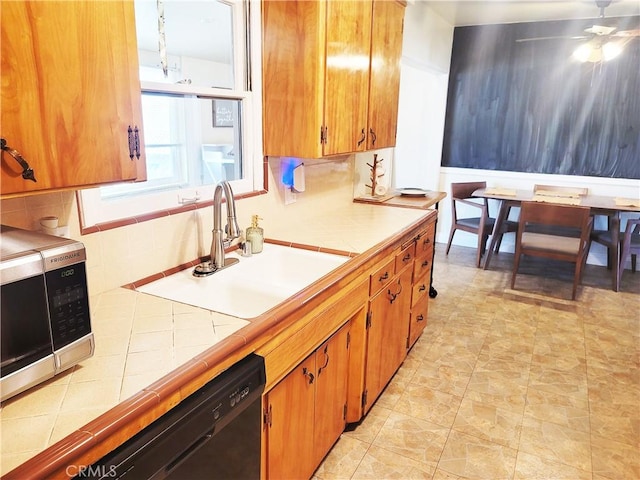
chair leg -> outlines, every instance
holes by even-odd
[[[573,285],[572,294],[572,300],[575,300],[576,295],[577,291],[577,287],[580,282],[582,273],[582,268],[584,264],[583,259],[580,259],[580,260],[576,262]]]
[[[479,268],[481,265],[481,258],[485,251],[488,237],[487,235],[481,234],[479,232],[478,237],[478,241],[476,259],[476,266]]]
[[[448,241],[446,251],[446,255],[448,255],[452,242],[454,234],[456,230],[457,229],[453,226],[452,226],[450,231],[450,235]]]
[[[497,239],[496,245],[494,251],[496,254],[499,253],[500,246],[503,239],[503,233],[500,233]]]
[[[516,276],[519,266],[521,254],[517,251],[514,258],[514,262],[512,275],[511,282],[511,289],[514,289],[515,282]]]
[[[618,275],[617,282],[616,286],[619,288],[626,261],[630,254],[630,248],[626,245],[623,244],[622,249],[620,255],[620,262],[618,270]],[[635,272],[635,262],[634,260],[635,254],[631,254],[632,272]]]
[[[632,254],[631,258],[632,272],[634,273],[636,272],[636,268],[637,256],[636,254]]]

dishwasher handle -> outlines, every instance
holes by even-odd
[[[173,460],[165,467],[165,473],[168,474],[175,468],[190,457],[194,453],[213,437],[215,431],[215,427],[212,431],[204,435],[198,439],[194,442]]]

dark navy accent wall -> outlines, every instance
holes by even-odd
[[[547,36],[582,35],[583,29],[601,21],[582,20],[464,27],[455,28],[445,125],[442,166],[523,172],[640,179],[640,36],[631,40],[618,58],[603,64],[579,63],[572,59],[571,54],[582,40],[572,39],[554,39],[518,43],[515,39]],[[640,28],[640,17],[623,17],[604,20],[624,30]]]

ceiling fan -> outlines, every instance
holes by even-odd
[[[613,59],[620,54],[627,43],[635,38],[640,38],[640,29],[624,30],[617,31],[617,27],[599,24],[595,24],[585,29],[584,34],[575,36],[553,36],[526,38],[517,39],[516,42],[527,42],[545,40],[565,39],[576,40],[586,40],[573,52],[573,57],[580,62],[589,62],[596,63]],[[600,10],[599,18],[604,21],[604,10],[611,4],[611,0],[595,0],[596,5]]]

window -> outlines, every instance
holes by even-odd
[[[261,94],[259,74],[251,74],[260,71],[260,24],[259,1],[185,0],[136,0],[135,4],[144,127],[144,143],[147,165],[147,182],[123,183],[80,191],[82,227],[174,208],[197,199],[212,199],[215,185],[222,180],[229,180],[236,195],[263,188],[261,120]]]

